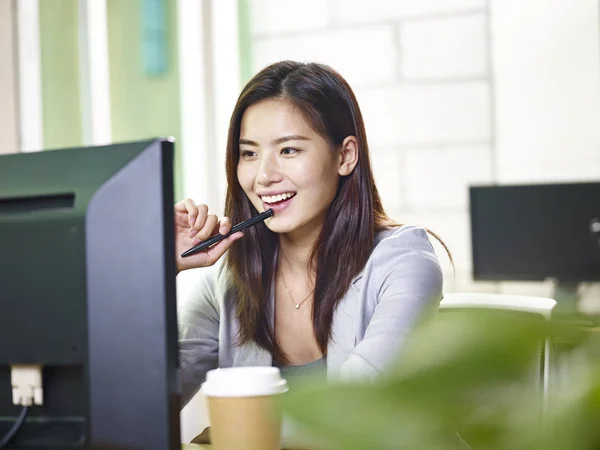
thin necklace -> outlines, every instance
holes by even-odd
[[[299,309],[302,304],[312,295],[311,291],[300,303],[296,303],[287,285],[283,276],[283,273],[281,273],[281,278],[283,282],[285,291],[286,291],[292,301],[294,305],[295,309]]]

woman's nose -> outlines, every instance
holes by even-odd
[[[270,156],[266,156],[262,159],[260,167],[257,181],[261,184],[270,184],[276,182],[281,181],[283,177],[282,176],[281,169],[276,158]]]

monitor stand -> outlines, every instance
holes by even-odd
[[[577,312],[579,299],[579,287],[580,283],[574,282],[566,282],[558,280],[554,280],[554,294],[553,298],[557,301],[556,310],[560,312]]]

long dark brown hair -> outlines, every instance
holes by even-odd
[[[386,215],[374,181],[363,120],[358,104],[350,86],[335,70],[323,64],[282,61],[266,67],[252,78],[241,92],[230,121],[226,153],[227,191],[225,213],[235,224],[258,213],[237,180],[241,118],[248,107],[261,101],[274,98],[286,100],[301,112],[313,129],[330,142],[332,149],[338,149],[346,137],[355,135],[358,145],[358,163],[349,175],[341,178],[335,197],[327,213],[325,221],[310,258],[310,268],[316,271],[312,317],[315,337],[321,351],[326,354],[331,332],[334,311],[355,277],[364,267],[373,249],[375,232],[398,225]],[[239,321],[239,344],[254,343],[271,352],[274,358],[281,362],[287,362],[287,358],[275,338],[270,297],[276,266],[275,256],[278,244],[278,236],[262,224],[245,230],[245,238],[234,243],[227,256],[227,267],[231,275],[231,286],[237,299],[236,314]]]

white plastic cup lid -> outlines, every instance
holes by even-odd
[[[281,375],[279,368],[266,366],[264,367],[243,367],[223,368],[207,371],[206,381],[202,384],[201,389],[202,394],[208,397],[240,397],[263,396],[285,393],[288,389],[287,382]]]

